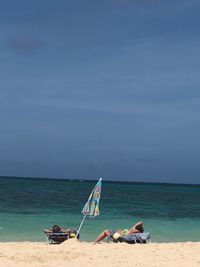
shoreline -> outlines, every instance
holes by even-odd
[[[0,242],[0,266],[7,267],[48,267],[59,266],[61,267],[68,266],[72,267],[79,266],[111,267],[116,267],[120,266],[127,267],[135,266],[142,267],[168,267],[175,266],[180,267],[187,266],[200,266],[200,242],[183,242],[161,243],[137,244],[131,245],[124,243],[107,243],[103,242],[99,244],[94,244],[90,242],[80,241],[75,239],[71,239],[59,245],[48,245],[44,242]]]

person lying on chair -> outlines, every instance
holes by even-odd
[[[44,229],[44,233],[46,234],[57,233],[66,233],[71,234],[73,230],[71,229],[63,229],[59,226],[57,225],[53,225],[52,229]]]
[[[116,231],[110,230],[105,230],[99,234],[100,235],[96,238],[95,243],[99,242],[105,238],[108,237],[113,238],[111,239],[115,240],[120,236],[137,233],[142,233],[144,232],[143,223],[142,221],[138,221],[134,226],[129,229],[123,229],[125,230],[120,229]]]

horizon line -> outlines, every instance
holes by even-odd
[[[150,184],[154,184],[171,185],[179,185],[200,186],[200,182],[199,184],[195,183],[185,183],[169,182],[164,182],[142,181],[134,180],[136,181],[128,180],[112,180],[114,179],[108,180],[104,180],[102,176],[96,179],[88,179],[74,178],[70,178],[52,177],[41,177],[23,176],[4,176],[0,175],[0,179],[4,178],[13,179],[17,178],[18,179],[35,179],[56,180],[60,180],[77,181],[95,182],[101,177],[103,181],[103,182],[110,183],[108,182],[114,183],[112,182],[127,183],[135,183]]]

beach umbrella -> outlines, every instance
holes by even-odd
[[[99,180],[92,191],[86,203],[83,208],[82,212],[83,216],[81,223],[77,232],[77,236],[79,234],[84,221],[86,218],[86,216],[90,216],[88,217],[93,218],[100,214],[99,209],[99,205],[101,193],[102,179],[101,177]]]

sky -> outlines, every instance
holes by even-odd
[[[200,37],[199,33],[200,17],[200,0],[170,0],[164,1],[154,0],[68,0],[46,1],[8,0],[0,2],[0,103],[0,175],[5,176],[94,179],[101,176],[106,180],[122,180],[154,182],[200,183],[200,139]]]

